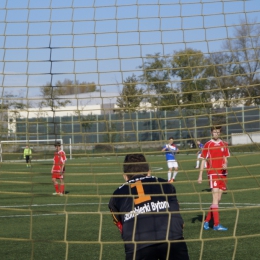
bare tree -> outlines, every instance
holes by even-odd
[[[211,94],[215,101],[221,101],[224,106],[228,107],[235,106],[241,103],[241,92],[239,86],[241,82],[241,74],[240,67],[235,63],[233,61],[232,53],[228,52],[219,52],[215,53],[212,53],[210,60],[211,66],[209,70],[209,85],[211,90],[212,90]]]
[[[62,95],[67,95],[76,94],[93,92],[97,91],[97,87],[95,83],[93,82],[88,82],[82,81],[84,82],[79,82],[77,79],[75,82],[69,79],[65,79],[63,82],[59,81],[56,82],[55,86],[59,87],[63,90],[61,90]]]
[[[61,98],[63,97],[61,96],[67,95],[83,93],[87,93],[97,91],[97,87],[95,83],[93,82],[89,83],[85,82],[73,81],[69,79],[65,79],[62,83],[62,81],[57,81],[53,87],[50,82],[40,88],[41,93],[43,97],[43,101],[40,104],[41,107],[45,107],[48,106],[56,108],[59,107],[64,107],[70,103],[72,102],[68,99]]]
[[[21,117],[20,116],[20,111],[28,109],[30,106],[30,102],[27,101],[29,100],[25,100],[26,103],[24,103],[24,99],[22,97],[20,92],[18,95],[15,95],[10,92],[8,94],[7,92],[3,94],[0,105],[0,120],[1,124],[0,129],[1,134],[0,135],[1,138],[5,138],[9,136],[12,126],[16,124],[16,120]]]
[[[152,107],[157,108],[157,110],[174,110],[178,104],[178,100],[176,97],[177,90],[171,86],[170,67],[170,61],[168,56],[161,56],[160,53],[156,53],[153,55],[150,54],[146,56],[146,59],[143,65],[138,67],[143,69],[143,73],[140,77],[142,84],[146,86],[146,90],[145,92],[147,101],[151,103]]]
[[[64,90],[62,87],[56,86],[52,86],[51,83],[48,83],[40,89],[43,99],[40,103],[40,107],[50,107],[55,108],[64,107],[68,104],[72,102],[71,101],[67,99],[63,99],[59,97],[63,95],[64,95]]]
[[[252,95],[260,92],[258,91],[259,83],[259,77],[258,75],[260,67],[260,24],[256,23],[256,19],[252,21],[242,20],[238,26],[234,27],[234,38],[225,41],[223,45],[223,49],[230,51],[232,55],[233,62],[236,66],[240,75],[239,84],[240,86],[244,86],[244,88],[241,88],[241,97],[245,98],[245,105],[259,104],[257,99]]]
[[[120,91],[120,95],[117,99],[117,105],[120,109],[120,111],[127,112],[134,112],[138,110],[143,99],[144,90],[142,88],[138,88],[138,81],[136,75],[132,74],[134,75],[127,77],[123,84],[123,88],[121,92]]]
[[[180,80],[179,87],[181,102],[185,108],[197,109],[211,106],[210,99],[210,93],[211,92],[207,91],[209,86],[209,82],[208,78],[209,74],[210,63],[207,57],[200,51],[189,48],[181,51],[175,52],[171,61],[172,68],[171,72],[172,76]]]

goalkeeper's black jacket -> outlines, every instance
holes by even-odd
[[[155,243],[171,240],[178,240],[183,238],[183,220],[179,212],[179,207],[174,186],[163,179],[152,176],[136,175],[133,178],[115,190],[112,197],[109,202],[109,208],[112,213],[114,222],[120,229],[120,222],[122,225],[122,238],[125,242],[130,241],[138,242],[139,241],[148,241],[148,243],[125,243],[125,252],[129,253],[151,245]]]

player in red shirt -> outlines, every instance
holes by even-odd
[[[212,139],[205,144],[202,150],[201,157],[203,159],[203,163],[201,163],[200,171],[198,181],[198,183],[202,183],[202,175],[204,167],[205,161],[207,162],[207,173],[210,187],[212,191],[212,198],[213,196],[212,204],[204,222],[204,229],[207,230],[209,229],[209,222],[213,216],[214,221],[214,225],[213,230],[224,231],[228,230],[219,223],[219,213],[218,209],[220,200],[223,193],[226,189],[227,165],[227,159],[230,155],[228,147],[226,142],[222,141],[219,137],[221,132],[221,126],[211,128]]]
[[[51,171],[52,175],[52,181],[54,185],[55,189],[55,193],[52,194],[54,195],[58,195],[62,196],[64,193],[64,180],[65,166],[66,156],[65,152],[61,149],[61,144],[60,142],[56,142],[55,145],[54,144],[56,150],[54,156],[53,161],[54,159],[53,166]],[[58,178],[60,181],[60,189],[57,180]]]

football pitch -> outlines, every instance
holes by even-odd
[[[2,260],[23,259],[47,260],[80,259],[103,260],[124,259],[124,247],[118,230],[114,225],[107,205],[113,191],[123,183],[122,172],[122,163],[125,156],[99,156],[90,155],[67,161],[65,174],[66,196],[53,196],[54,188],[51,181],[52,160],[32,161],[32,168],[27,168],[24,161],[4,162],[0,164],[0,254]],[[204,180],[202,184],[197,184],[198,170],[194,168],[196,160],[195,154],[178,154],[179,170],[175,184],[182,215],[185,222],[184,234],[188,247],[191,260],[204,259],[232,259],[241,260],[248,259],[253,260],[259,259],[260,227],[258,220],[260,213],[260,190],[259,153],[235,153],[229,160],[228,191],[223,195],[220,205],[220,223],[229,228],[227,232],[207,231],[202,230],[202,222],[211,202],[212,196],[209,190],[206,173],[203,176]],[[167,166],[163,155],[147,155],[146,157],[152,170],[152,176],[167,178]]]

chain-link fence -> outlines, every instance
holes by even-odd
[[[116,114],[93,116],[87,118],[76,116],[18,119],[16,123],[16,133],[13,138],[18,140],[45,139],[49,139],[62,138],[66,144],[71,139],[73,144],[80,143],[110,143],[133,142],[141,142],[158,141],[167,139],[171,136],[175,139],[177,143],[187,143],[194,142],[195,139],[208,139],[210,132],[210,126],[215,125],[222,125],[224,138],[228,141],[232,133],[239,133],[260,131],[260,116],[259,107],[237,107],[235,108],[228,108],[209,110],[200,110],[162,111],[135,113]]]

